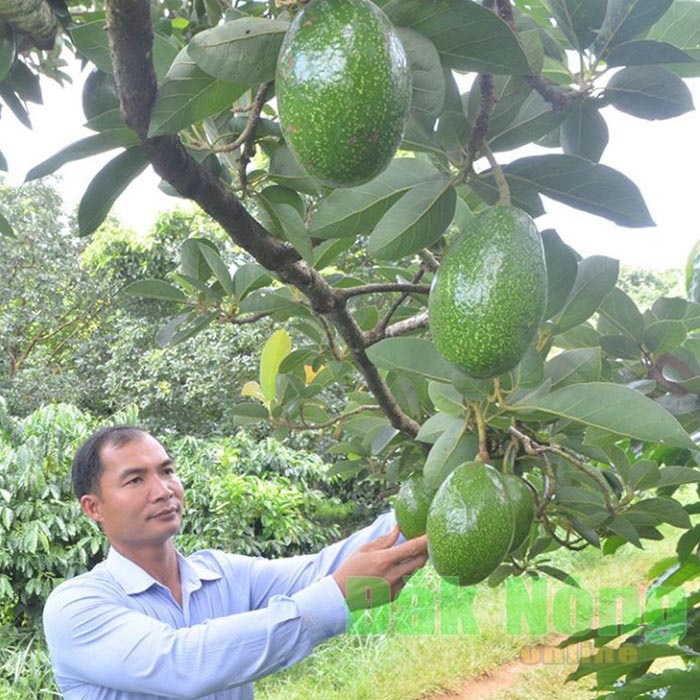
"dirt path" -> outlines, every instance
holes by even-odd
[[[432,696],[429,700],[485,700],[511,687],[516,683],[518,675],[523,672],[536,669],[549,663],[558,662],[568,653],[564,650],[557,648],[557,644],[566,638],[562,636],[550,639],[549,644],[523,648],[519,658],[502,665],[490,672],[466,682],[459,690],[449,693]]]

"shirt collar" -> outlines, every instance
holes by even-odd
[[[136,595],[144,592],[154,585],[161,585],[153,577],[137,564],[120,554],[114,547],[110,547],[105,563],[107,569],[128,595]],[[200,562],[190,561],[178,552],[177,554],[183,588],[192,591],[201,587],[201,582],[221,579],[221,573],[207,567]]]

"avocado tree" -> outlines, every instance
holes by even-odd
[[[672,586],[698,577],[700,530],[689,517],[700,508],[677,497],[679,486],[700,483],[695,435],[700,426],[700,304],[683,298],[660,298],[643,311],[617,286],[618,262],[602,256],[581,257],[566,242],[566,231],[540,231],[547,272],[545,311],[532,341],[522,348],[517,366],[495,377],[476,378],[449,363],[433,345],[427,308],[430,284],[447,254],[446,247],[493,205],[517,207],[535,220],[545,212],[542,195],[631,228],[654,224],[638,188],[628,176],[599,162],[609,139],[602,108],[609,106],[643,120],[669,119],[694,108],[684,77],[700,76],[700,4],[694,0],[442,0],[377,0],[404,50],[413,89],[398,154],[370,181],[348,187],[324,185],[296,160],[278,116],[275,89],[278,53],[302,4],[289,0],[224,4],[216,0],[106,0],[103,5],[58,0],[0,4],[13,44],[21,47],[0,90],[5,102],[22,114],[27,97],[16,75],[58,71],[59,57],[37,40],[48,9],[59,19],[64,45],[115,79],[120,105],[88,120],[95,133],[41,162],[29,174],[30,180],[53,172],[66,162],[117,148],[121,150],[94,178],[79,205],[80,233],[93,233],[129,181],[151,166],[168,190],[197,203],[250,258],[232,271],[215,242],[192,237],[182,247],[180,269],[165,280],[140,280],[124,291],[169,302],[172,310],[156,340],[172,346],[214,323],[249,324],[264,318],[286,324],[264,344],[258,380],[250,379],[236,408],[236,424],[267,421],[280,435],[299,428],[323,434],[338,472],[369,474],[396,485],[416,471],[436,489],[459,464],[477,458],[526,480],[535,498],[536,528],[489,576],[493,585],[512,575],[568,577],[547,562],[552,549],[594,546],[611,553],[624,544],[662,538],[661,525],[679,528],[678,559],[663,579]],[[598,683],[614,697],[646,697],[649,692],[694,682],[695,669],[644,675],[653,657],[675,655],[690,661],[700,641],[694,623],[672,631],[662,644],[642,621],[625,642],[639,652],[606,665],[604,657],[581,667],[580,674],[598,671]],[[363,91],[337,99],[334,112],[349,119],[374,111]],[[311,114],[294,125],[294,142],[322,129]],[[504,314],[518,315],[523,293],[500,299]],[[548,151],[513,159],[512,150],[535,142]],[[334,55],[351,78],[353,53]],[[331,160],[347,152],[347,138],[326,152]],[[697,594],[688,599],[689,620],[694,621]],[[626,694],[612,688],[620,677],[627,679]],[[27,9],[20,23],[9,5]]]

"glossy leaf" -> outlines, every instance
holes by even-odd
[[[614,332],[627,336],[635,341],[641,341],[644,330],[644,321],[642,315],[634,301],[624,292],[616,286],[602,301],[599,308],[599,314],[605,321],[609,328],[614,329]]]
[[[111,74],[113,70],[109,46],[108,34],[105,19],[75,25],[71,31],[71,37],[77,49],[97,67],[101,70]],[[157,79],[161,82],[178,53],[178,44],[173,38],[164,36],[158,33],[153,34],[153,61]]]
[[[644,343],[648,349],[655,353],[660,354],[671,352],[680,346],[686,338],[687,332],[685,326],[681,321],[667,320],[662,320],[650,324],[646,327],[643,337]]]
[[[562,110],[556,110],[535,91],[531,91],[521,106],[516,116],[501,133],[489,138],[489,145],[493,151],[501,151],[512,150],[537,140],[558,127],[566,119],[567,113]]]
[[[422,425],[416,438],[418,441],[432,444],[449,428],[454,425],[464,425],[464,419],[447,413],[439,412],[429,417]]]
[[[414,187],[389,209],[375,227],[368,241],[368,253],[376,259],[392,261],[413,254],[427,247],[439,239],[453,219],[456,203],[456,193],[449,180],[440,178],[422,183]]]
[[[674,72],[685,77],[695,77],[700,76],[700,5],[694,0],[675,0],[668,11],[663,16],[650,30],[647,39],[667,42],[677,47],[695,59],[695,63],[691,64],[683,63],[670,66]]]
[[[369,233],[386,212],[398,199],[415,186],[436,176],[438,171],[429,163],[413,158],[399,158],[392,161],[386,170],[370,182],[356,188],[336,189],[321,201],[313,217],[311,225],[311,235],[317,238],[353,237]]]
[[[411,109],[417,121],[427,127],[431,128],[434,122],[443,110],[445,100],[446,88],[445,78],[439,55],[433,43],[424,35],[405,27],[398,27],[397,33],[405,49],[411,70],[412,84]]]
[[[552,319],[558,332],[563,332],[572,328],[587,320],[598,308],[603,300],[613,289],[617,281],[619,270],[619,261],[602,256],[591,256],[579,262],[575,282],[564,306],[557,316]]]
[[[587,382],[596,382],[602,380],[602,358],[600,348],[580,348],[559,353],[548,360],[545,366],[545,376],[551,380],[553,390],[572,384]]]
[[[565,305],[576,278],[578,266],[576,256],[570,247],[563,242],[555,230],[547,229],[541,233],[545,257],[547,273],[547,304],[543,319],[549,319],[560,311]]]
[[[621,173],[609,167],[573,156],[553,154],[521,158],[505,166],[504,171],[508,182],[528,188],[568,205],[603,217],[623,226],[634,227],[644,227],[654,225],[637,185]]]
[[[561,126],[560,135],[561,146],[565,154],[582,158],[595,162],[599,161],[608,143],[609,135],[607,124],[597,108],[591,101],[584,100],[573,109]]]
[[[277,57],[282,41],[289,26],[288,22],[252,17],[247,17],[230,21],[199,33],[194,36],[188,45],[188,53],[202,70],[209,75],[233,84],[252,86],[274,80]]]
[[[693,63],[696,59],[684,51],[667,42],[645,39],[621,43],[610,52],[607,61],[608,66],[613,67],[666,64],[672,64]]]
[[[446,383],[451,381],[453,366],[441,357],[433,344],[429,341],[417,338],[404,337],[402,338],[387,338],[367,348],[367,354],[371,362],[380,368],[385,369],[403,371]]]
[[[692,96],[689,89],[682,79],[663,66],[633,66],[622,70],[612,76],[605,89],[605,95],[612,105],[619,110],[637,117],[649,120],[660,120],[673,118],[694,109]]]
[[[141,298],[145,298],[182,303],[186,302],[187,298],[180,289],[164,281],[155,279],[149,279],[147,280],[138,280],[126,286],[122,291],[126,294]]]
[[[426,486],[432,489],[436,489],[454,469],[464,463],[474,459],[478,451],[478,437],[475,433],[467,432],[463,420],[460,425],[456,423],[447,428],[434,443],[429,453],[423,468],[423,475]]]
[[[649,30],[666,12],[675,0],[608,0],[605,18],[596,41],[596,49],[599,55],[606,55],[610,48],[635,38]]]
[[[271,180],[277,183],[307,194],[318,195],[320,191],[319,184],[312,178],[308,174],[298,163],[287,146],[277,147],[270,161],[269,174]]]
[[[226,265],[222,259],[218,251],[207,246],[201,246],[200,250],[210,269],[223,290],[228,295],[233,295],[234,291],[232,277]]]
[[[283,360],[291,351],[291,338],[283,328],[274,332],[264,345],[262,351],[260,363],[260,380],[259,378],[260,389],[268,405],[272,404],[276,397],[276,382],[280,365]]]
[[[9,238],[17,238],[12,226],[5,216],[0,212],[0,234]]]
[[[419,0],[391,0],[382,8],[394,25],[401,27],[408,27],[423,34],[433,41],[444,64],[454,69],[466,71],[514,74],[526,74],[530,72],[527,57],[512,30],[493,12],[470,0],[442,0],[438,3]]]
[[[78,209],[78,220],[80,235],[85,236],[96,230],[105,219],[114,203],[126,188],[140,173],[144,171],[149,162],[146,154],[140,146],[134,146],[119,154],[100,170],[90,183],[81,199]]]
[[[40,178],[53,173],[67,163],[95,155],[118,148],[124,148],[136,145],[139,141],[137,134],[132,130],[124,128],[107,131],[87,137],[71,144],[29,170],[24,181],[29,181]]]
[[[177,344],[194,336],[207,328],[218,315],[217,311],[206,314],[202,314],[196,310],[173,317],[159,332],[156,337],[156,342],[159,347],[169,347]]]
[[[594,40],[604,20],[606,11],[607,0],[547,0],[545,4],[549,8],[559,27],[575,49],[582,50],[588,47]]]
[[[563,387],[541,398],[535,398],[510,408],[516,411],[541,411],[560,418],[565,418],[633,439],[695,450],[695,445],[674,417],[652,400],[625,386],[598,382]]]
[[[246,92],[247,86],[234,84],[213,78],[200,69],[184,48],[177,56],[158,91],[155,103],[152,110],[148,137],[178,132],[203,119],[217,114],[228,107]]]

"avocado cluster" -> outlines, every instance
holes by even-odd
[[[401,532],[408,538],[427,533],[429,557],[437,573],[448,581],[460,585],[472,585],[486,579],[510,552],[516,551],[525,541],[533,524],[535,512],[532,492],[521,478],[512,474],[503,474],[490,465],[477,461],[462,464],[452,471],[436,491],[429,490],[421,475],[414,475],[403,483],[395,501],[395,513]]]
[[[541,237],[532,219],[523,211],[513,207],[499,205],[488,209],[474,218],[469,226],[456,237],[446,252],[432,283],[429,298],[429,323],[436,348],[449,361],[470,376],[483,379],[497,376],[511,370],[519,363],[536,334],[546,306],[547,279],[544,252]]]
[[[301,166],[313,177],[323,184],[332,187],[350,187],[369,181],[386,168],[400,144],[411,99],[411,73],[406,53],[390,21],[378,7],[368,0],[311,0],[297,15],[285,35],[278,58],[275,85],[280,122],[285,141]]]

